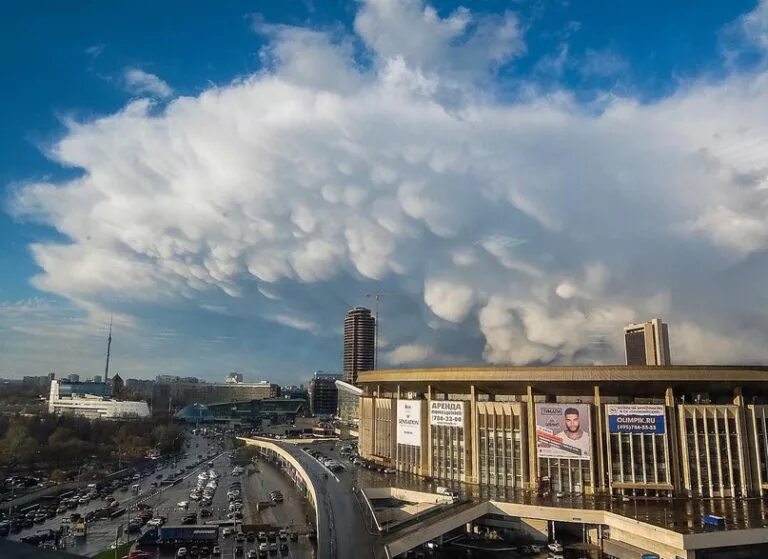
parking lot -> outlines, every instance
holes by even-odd
[[[70,552],[85,555],[91,555],[110,546],[114,542],[119,525],[125,527],[134,514],[136,506],[144,504],[158,510],[170,510],[172,501],[186,492],[183,482],[175,486],[160,486],[153,489],[152,484],[160,484],[163,480],[175,477],[176,472],[184,471],[182,477],[192,476],[197,472],[209,455],[215,456],[220,451],[218,442],[201,437],[190,437],[186,458],[182,458],[177,462],[167,462],[162,466],[145,472],[136,479],[130,479],[109,495],[119,504],[111,507],[104,498],[83,499],[75,504],[70,504],[66,511],[51,515],[46,515],[33,525],[18,532],[9,534],[10,539],[19,540],[42,531],[63,531],[61,545]],[[86,536],[74,536],[79,523],[71,521],[73,513],[89,519],[100,511],[111,508],[114,518],[92,518],[85,525]],[[137,490],[132,489],[134,485],[138,485]]]

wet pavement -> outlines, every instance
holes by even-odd
[[[270,524],[278,528],[286,528],[300,534],[299,540],[292,543],[291,553],[298,558],[308,558],[315,557],[315,547],[306,536],[314,526],[311,525],[312,511],[308,501],[280,469],[273,464],[262,460],[257,465],[259,471],[250,475],[243,475],[243,487],[246,497],[244,501],[248,504],[244,518],[245,523],[262,524]],[[284,496],[284,502],[266,507],[259,511],[256,510],[256,502],[269,502],[269,493],[274,490],[280,490]]]
[[[297,460],[307,472],[318,495],[318,513],[320,517],[318,525],[319,545],[318,557],[338,559],[363,559],[377,556],[377,552],[383,551],[376,545],[378,533],[370,528],[367,511],[357,492],[353,491],[357,478],[345,475],[346,471],[340,475],[334,475],[317,461],[295,445],[276,441],[268,441],[280,446]],[[334,442],[322,443],[322,447],[334,446]]]

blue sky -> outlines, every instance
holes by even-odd
[[[752,2],[472,2],[381,1],[283,2],[9,2],[0,7],[0,58],[5,76],[0,115],[0,180],[4,210],[0,215],[0,375],[44,374],[49,370],[98,375],[109,314],[117,315],[115,366],[125,377],[175,372],[216,379],[235,369],[249,377],[291,382],[307,379],[313,369],[340,369],[340,322],[347,307],[368,302],[366,293],[382,290],[382,356],[385,364],[612,362],[622,359],[617,335],[623,322],[664,313],[682,361],[760,362],[768,317],[754,310],[765,262],[763,118],[750,114],[767,89],[763,83],[768,32],[768,7]],[[717,312],[728,334],[707,325]],[[723,281],[738,288],[738,295],[722,294]]]

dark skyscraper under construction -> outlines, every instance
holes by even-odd
[[[347,312],[344,324],[343,378],[346,383],[356,384],[359,371],[360,372],[374,369],[375,347],[375,333],[376,325],[369,309],[362,307],[356,307]]]

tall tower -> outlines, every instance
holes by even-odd
[[[362,307],[356,307],[347,312],[344,322],[343,380],[350,384],[356,384],[359,371],[360,372],[374,369],[375,343],[375,335],[376,325],[369,309]]]
[[[104,384],[108,384],[109,374],[109,364],[112,338],[111,334],[112,330],[112,314],[110,317],[110,321],[108,339],[108,343],[106,357],[106,361],[104,379]]]
[[[626,365],[643,365],[650,366],[671,365],[671,356],[669,346],[668,325],[656,318],[647,322],[635,324],[630,324],[624,327]]]

